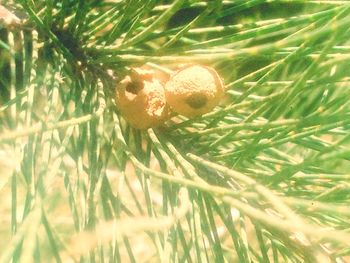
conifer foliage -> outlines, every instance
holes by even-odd
[[[337,0],[228,0],[222,1],[168,0],[1,0],[0,8],[0,263],[13,262],[350,262],[350,183],[349,147],[350,137],[350,43],[349,38],[350,2]],[[211,111],[186,117],[173,111],[164,123],[147,129],[133,129],[116,104],[116,89],[119,83],[138,67],[155,73],[161,86],[184,65],[198,65],[215,70],[224,83],[225,93],[220,103]],[[191,102],[198,105],[203,103],[203,98],[191,97]]]

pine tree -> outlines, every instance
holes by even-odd
[[[183,0],[164,1],[144,0],[37,0],[3,0],[0,4],[0,212],[0,263],[7,262],[350,262],[349,205],[350,192],[349,175],[350,102],[349,81],[350,44],[349,39],[350,1],[306,0],[249,0],[205,1]],[[162,125],[140,130],[130,126],[116,105],[115,91],[119,83],[137,67],[145,67],[168,78],[182,66],[187,64],[209,66],[218,72],[225,84],[225,97],[214,110],[191,119],[175,113]]]

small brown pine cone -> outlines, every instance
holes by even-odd
[[[116,103],[122,114],[122,115],[131,126],[138,129],[145,129],[161,125],[169,116],[169,110],[166,101],[163,87],[157,79],[153,78],[150,72],[139,69],[134,69],[132,74],[126,77],[117,85],[116,92]]]
[[[206,66],[196,65],[189,65],[175,72],[165,86],[165,93],[166,99],[173,111],[190,118],[204,114],[211,111],[214,107],[218,105],[224,94],[224,85],[221,79],[215,70]]]

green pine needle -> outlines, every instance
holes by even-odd
[[[0,262],[323,262],[348,262],[350,254],[349,213],[350,191],[350,113],[349,71],[350,61],[350,43],[349,39],[350,1],[262,0],[194,1],[190,0],[158,1],[151,0],[55,1],[3,0],[0,6],[0,207],[1,218]],[[198,63],[215,68],[225,82],[226,92],[222,102],[212,111],[192,119],[174,114],[163,126],[138,131],[130,126],[116,106],[115,91],[118,82],[131,72],[133,67],[144,66],[167,78],[185,63]]]

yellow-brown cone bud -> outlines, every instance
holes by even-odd
[[[140,129],[145,129],[157,126],[163,123],[168,118],[168,107],[166,101],[163,87],[159,81],[148,74],[142,74],[136,71],[130,76],[126,76],[118,85],[116,91],[116,99],[117,105],[126,121],[135,128]]]
[[[171,76],[170,80],[165,84],[165,95],[168,103],[175,112],[190,118],[204,114],[211,111],[214,107],[218,105],[224,93],[224,86],[222,80],[214,69],[199,65],[190,65],[179,70]]]

